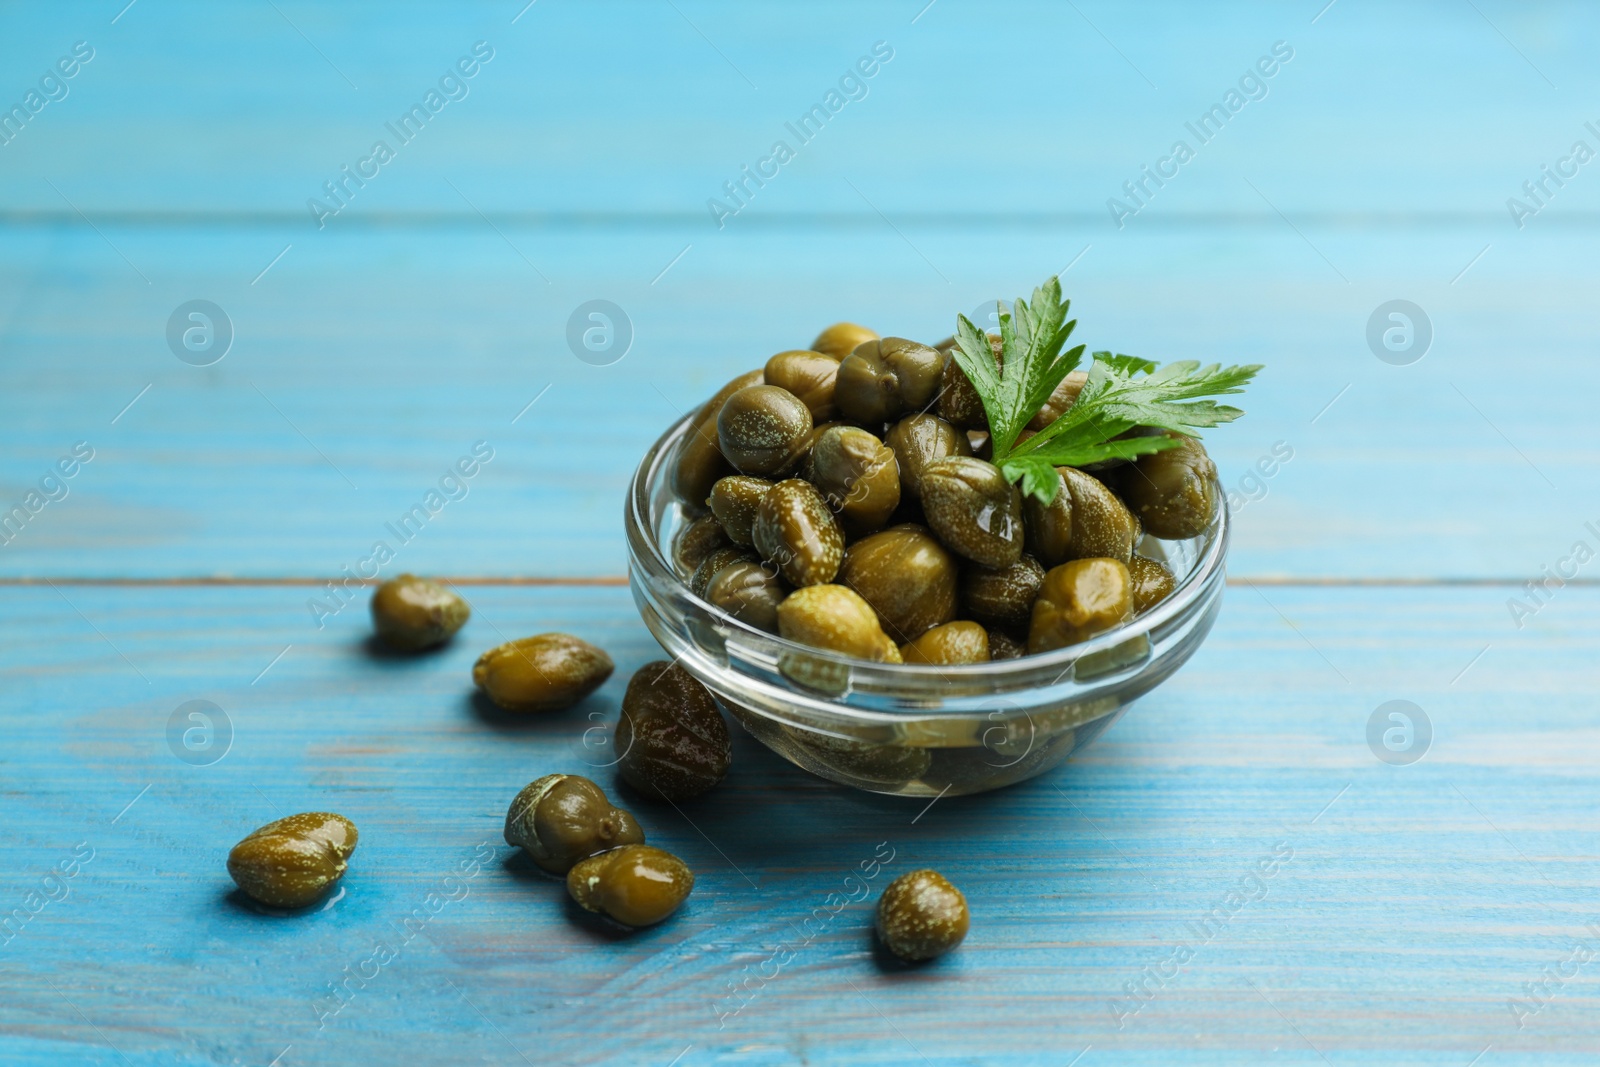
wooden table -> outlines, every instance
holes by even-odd
[[[1571,153],[1600,147],[1592,7],[1549,4],[970,4],[480,3],[418,7],[116,0],[0,13],[0,104],[25,106],[0,153],[0,507],[24,507],[1,551],[4,696],[0,1061],[18,1064],[1245,1064],[1580,1064],[1600,1052],[1595,636],[1600,620],[1600,473],[1594,440],[1600,167]],[[651,838],[690,861],[700,881],[672,922],[626,937],[589,919],[500,840],[505,805],[534,776],[581,767],[634,669],[659,655],[626,591],[621,496],[636,459],[666,423],[734,374],[844,318],[931,341],[984,301],[1022,292],[1058,270],[1091,348],[1268,365],[1238,422],[1207,437],[1236,503],[1228,598],[1214,633],[1187,667],[1066,768],[1000,793],[933,804],[851,793],[807,776],[741,735],[726,784],[680,811],[639,805]],[[251,827],[305,809],[340,810],[363,832],[343,893],[324,911],[284,920],[239,904],[222,861]],[[548,628],[579,633],[612,651],[617,675],[571,712],[510,725],[473,703],[468,668],[484,647]],[[933,966],[905,970],[874,951],[869,900],[830,910],[859,862],[893,851],[884,875],[934,865],[967,892],[974,926],[962,949]],[[399,570],[450,576],[473,601],[474,620],[447,650],[404,660],[372,649],[364,594],[312,608],[382,540]],[[575,309],[600,298],[623,308],[632,343],[581,360],[566,340]],[[403,544],[387,532],[479,442],[494,455]],[[1429,725],[1399,757],[1367,737],[1389,700],[1416,704]],[[1369,345],[1369,319],[1393,299],[1420,306],[1432,339],[1415,334]],[[233,340],[183,348],[185,303],[220,306]],[[213,735],[181,743],[188,701],[214,703]]]

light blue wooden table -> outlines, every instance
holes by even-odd
[[[1581,1064],[1600,1054],[1600,787],[1595,655],[1600,599],[1600,465],[1595,442],[1600,210],[1600,137],[1596,12],[1582,3],[983,4],[954,0],[772,5],[661,2],[409,5],[115,0],[0,10],[0,270],[0,508],[17,515],[1,546],[0,1062],[22,1064],[1340,1064]],[[972,308],[1060,271],[1090,347],[1268,365],[1240,421],[1208,438],[1237,506],[1227,605],[1200,654],[1069,767],[1001,793],[934,804],[849,793],[808,777],[741,735],[728,782],[681,812],[638,806],[652,839],[688,858],[700,881],[677,918],[628,938],[590,921],[500,841],[505,804],[532,777],[583,767],[585,731],[612,718],[630,672],[658,655],[625,590],[621,495],[638,456],[665,424],[728,378],[840,318],[931,341]],[[363,602],[316,622],[308,605],[479,442],[494,456],[399,552],[392,568],[453,576],[476,613],[452,647],[414,660],[373,654]],[[237,904],[222,860],[247,830],[293,810],[343,811],[363,833],[342,897],[326,910],[285,921]],[[888,873],[935,865],[967,892],[974,926],[961,950],[930,967],[903,970],[874,952],[867,901],[797,933],[861,861],[889,849]],[[578,633],[612,650],[618,674],[578,709],[521,726],[484,715],[470,697],[470,662],[490,644],[550,628]],[[600,298],[623,308],[633,339],[620,361],[580,361],[565,339],[574,309]],[[231,747],[209,765],[179,760],[167,724],[192,699],[223,709]],[[1391,699],[1420,706],[1432,731],[1405,766],[1375,756],[1368,720]],[[233,338],[219,361],[168,346],[168,319],[194,299],[221,307]],[[1399,352],[1368,344],[1369,318],[1393,299],[1420,306],[1432,339]],[[1248,474],[1274,448],[1293,451],[1268,479]]]

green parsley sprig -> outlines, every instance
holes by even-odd
[[[1131,459],[1177,446],[1180,442],[1165,436],[1118,437],[1134,427],[1152,427],[1198,438],[1198,431],[1237,419],[1243,411],[1206,398],[1241,392],[1262,365],[1223,366],[1188,360],[1162,365],[1142,358],[1102,351],[1093,353],[1087,381],[1070,409],[1040,432],[1018,445],[1019,433],[1067,375],[1079,366],[1085,345],[1061,352],[1077,321],[1065,321],[1070,302],[1061,300],[1059,279],[1054,276],[1034,290],[1031,303],[1018,297],[1010,314],[1000,305],[1001,357],[997,368],[988,338],[964,316],[958,316],[957,343],[951,354],[973,385],[988,417],[995,465],[1026,494],[1046,503],[1053,501],[1059,482],[1054,467],[1084,465],[1108,459]]]

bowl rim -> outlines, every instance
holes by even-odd
[[[630,482],[625,512],[631,573],[643,568],[648,576],[674,584],[683,597],[722,626],[785,654],[846,665],[856,676],[873,680],[873,687],[889,688],[897,678],[914,687],[959,681],[969,684],[981,678],[994,684],[996,694],[1050,683],[1042,678],[1054,671],[1058,682],[1081,659],[1165,629],[1191,616],[1225,576],[1225,561],[1231,530],[1227,499],[1214,477],[1210,485],[1217,504],[1212,523],[1194,540],[1203,539],[1196,559],[1170,595],[1152,610],[1124,624],[1073,645],[1007,660],[955,665],[918,665],[874,662],[793,641],[743,622],[694,594],[679,575],[651,520],[651,488],[675,454],[678,441],[700,423],[699,405],[672,424],[644,454]]]

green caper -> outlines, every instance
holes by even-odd
[[[1028,653],[1033,654],[1077,643],[1130,619],[1133,613],[1132,584],[1127,566],[1118,559],[1097,558],[1073,560],[1047,571],[1039,598],[1035,601],[1028,642]]]
[[[801,400],[811,412],[814,421],[823,421],[832,418],[835,410],[834,399],[835,382],[839,366],[839,358],[811,350],[793,350],[779,353],[770,358],[764,369],[765,384],[783,388]]]
[[[1183,442],[1177,447],[1139,457],[1132,465],[1119,471],[1118,486],[1127,505],[1141,520],[1145,530],[1159,538],[1180,540],[1198,536],[1208,527],[1215,513],[1213,486],[1217,468],[1198,440],[1171,433],[1165,435]]]
[[[783,638],[814,647],[832,650],[869,661],[899,663],[901,659],[897,645],[885,634],[873,609],[854,591],[841,585],[823,584],[798,589],[784,600],[778,607],[779,633]]]
[[[912,500],[920,500],[922,473],[929,463],[952,456],[968,456],[972,454],[971,444],[965,433],[940,417],[927,414],[915,414],[902,419],[891,428],[883,440],[896,456],[903,497]]]
[[[1026,653],[1024,644],[1003,631],[996,629],[990,629],[987,634],[991,661],[1007,660],[1019,658]]]
[[[955,558],[924,527],[908,524],[896,526],[863,538],[849,546],[837,580],[860,595],[876,612],[885,630],[903,643],[913,640],[929,629],[956,618],[958,569]]]
[[[1041,431],[1065,413],[1075,402],[1087,381],[1088,375],[1082,371],[1073,371],[1068,373],[1052,392],[1050,396],[1026,425],[1026,429],[1035,432]]]
[[[954,425],[964,429],[988,430],[988,418],[978,393],[953,354],[947,361],[944,368],[938,406],[939,415]],[[1001,365],[1000,338],[991,334],[989,338],[993,360],[998,369]],[[953,351],[956,341],[951,337],[947,351]]]
[[[1128,563],[1132,592],[1133,605],[1135,613],[1143,613],[1170,595],[1176,587],[1176,580],[1172,571],[1161,562],[1135,554]]]
[[[704,598],[711,580],[723,569],[735,563],[755,560],[754,554],[744,548],[734,544],[714,551],[703,560],[689,580],[690,591],[696,596]]]
[[[1044,505],[1030,497],[1025,508],[1029,551],[1048,568],[1073,559],[1096,558],[1115,558],[1126,563],[1140,535],[1139,524],[1127,507],[1106,485],[1092,475],[1071,467],[1059,467],[1057,494],[1050,504]]]
[[[673,556],[674,568],[681,578],[689,578],[703,560],[715,550],[729,546],[731,542],[721,524],[713,515],[705,515],[691,521],[679,530],[673,541]]]
[[[720,522],[728,540],[736,544],[747,546],[754,545],[751,528],[762,499],[773,484],[770,480],[744,475],[733,475],[718,480],[713,486],[707,502],[715,518]]]
[[[780,747],[792,753],[797,762],[818,774],[842,778],[871,789],[902,786],[920,777],[930,766],[933,757],[928,749],[890,743],[882,744],[830,735],[784,724]]]
[[[633,675],[625,693],[615,735],[616,750],[621,753],[616,767],[625,780],[647,798],[662,797],[672,802],[704,794],[722,780],[731,762],[731,737],[709,691],[678,664],[665,661],[646,663]]]
[[[968,905],[963,894],[939,873],[930,869],[922,869],[899,876],[886,887],[878,902],[876,926],[879,937],[887,948],[902,959],[913,961],[932,959],[957,947],[968,933],[970,919]]]
[[[1020,559],[1024,540],[1021,494],[994,465],[969,457],[950,457],[930,463],[923,472],[921,502],[935,535],[951,550],[975,562],[992,567],[1008,567]]]
[[[859,428],[839,426],[828,430],[815,441],[810,458],[810,479],[835,511],[844,530],[855,535],[882,528],[900,502],[900,485],[895,454],[871,433]]]
[[[933,348],[901,338],[890,337],[864,342],[840,362],[834,397],[839,411],[851,421],[865,425],[892,421],[907,412],[923,410],[937,397],[946,356]]]
[[[843,555],[844,536],[830,509],[815,487],[802,479],[788,479],[773,486],[762,500],[752,531],[755,546],[763,558],[776,565],[784,578],[794,586],[801,587],[831,582],[836,575]]]
[[[1017,634],[1025,634],[1031,619],[1032,605],[1043,583],[1045,570],[1033,556],[1025,554],[1009,567],[995,569],[974,564],[963,568],[960,588],[962,605],[967,615],[989,627]]]
[[[555,874],[566,874],[579,860],[618,846],[644,843],[645,835],[631,813],[614,806],[597,784],[581,776],[553,773],[531,782],[518,793],[508,809],[504,832],[506,843],[523,848],[540,868]]]
[[[576,704],[598,688],[613,673],[614,665],[609,655],[594,645],[568,634],[546,633],[505,643],[482,654],[473,667],[473,680],[497,706],[514,711],[547,711],[560,710]]]
[[[572,899],[589,911],[602,914],[626,926],[641,927],[659,923],[675,912],[692,891],[694,880],[692,872],[679,858],[660,849],[641,844],[631,844],[587,858],[574,866],[567,874],[567,887]]]
[[[687,504],[699,508],[717,479],[735,472],[720,450],[716,420],[722,406],[733,393],[763,381],[763,371],[755,369],[728,382],[701,407],[695,416],[695,426],[680,443],[674,465],[672,480],[674,493]]]
[[[735,618],[766,632],[777,633],[777,608],[790,591],[788,585],[770,570],[770,565],[742,558],[720,568],[710,578],[702,594],[703,598]]]
[[[987,634],[983,626],[971,621],[955,621],[932,628],[913,641],[901,646],[902,661],[907,664],[952,665],[989,662],[990,656]]]
[[[382,583],[375,591],[370,605],[376,633],[388,645],[401,651],[416,651],[444,643],[462,627],[470,615],[470,607],[462,597],[436,582],[405,573]]]
[[[354,823],[340,815],[323,811],[293,815],[273,821],[253,831],[231,849],[226,865],[230,875],[246,895],[270,907],[299,908],[314,902],[343,877],[359,836]]]
[[[803,455],[813,424],[811,413],[803,402],[787,390],[772,385],[757,385],[735,392],[723,405],[717,418],[717,431],[721,452],[742,474],[775,475],[791,469]]]
[[[840,322],[832,325],[823,330],[812,343],[811,350],[832,356],[836,359],[841,360],[850,354],[860,345],[868,341],[878,339],[879,335],[868,328],[847,322]]]

